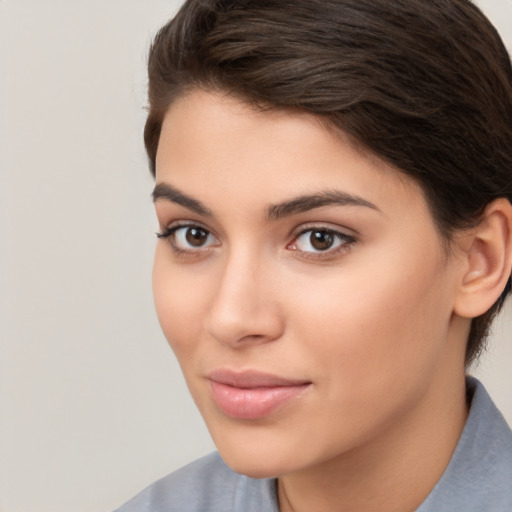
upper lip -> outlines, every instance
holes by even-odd
[[[309,384],[312,382],[302,379],[292,379],[264,372],[253,370],[236,371],[228,369],[218,369],[211,372],[208,377],[211,381],[227,385],[238,388],[276,387],[289,386],[297,386]]]

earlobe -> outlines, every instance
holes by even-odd
[[[475,318],[485,313],[498,300],[504,289],[511,274],[512,260],[512,206],[508,200],[501,198],[489,204],[486,208],[479,224],[468,233],[467,247],[464,256],[466,264],[456,299],[454,312],[460,316],[467,318]]]

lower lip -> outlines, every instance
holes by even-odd
[[[239,419],[257,419],[267,416],[281,408],[300,395],[308,388],[311,384],[269,387],[239,388],[227,385],[219,382],[211,381],[211,387],[214,400],[219,408],[228,416]]]

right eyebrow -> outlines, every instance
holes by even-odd
[[[160,200],[166,200],[182,206],[202,216],[213,217],[212,211],[199,201],[185,194],[177,189],[166,183],[158,183],[155,187],[152,193],[153,202]]]

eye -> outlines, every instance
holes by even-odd
[[[209,232],[206,228],[198,225],[180,225],[167,228],[162,233],[157,233],[157,237],[160,239],[167,239],[170,241],[172,248],[178,252],[182,251],[187,252],[191,252],[203,249],[211,246],[218,245],[218,241],[216,237]]]
[[[301,231],[288,247],[288,249],[313,254],[325,254],[331,255],[348,249],[355,241],[354,237],[345,234],[335,230],[324,228],[313,228]]]

